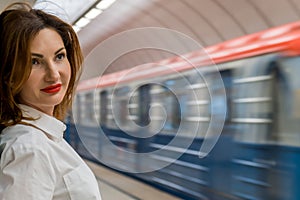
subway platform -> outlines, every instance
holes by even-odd
[[[153,199],[162,200],[180,200],[180,198],[174,196],[151,186],[135,179],[119,173],[113,170],[109,169],[105,167],[89,161],[85,160],[88,165],[94,173],[98,181],[99,186],[101,192],[102,200],[155,200]]]

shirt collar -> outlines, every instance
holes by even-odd
[[[26,105],[21,104],[19,105],[22,111],[23,116],[26,117],[30,117],[34,119],[35,120],[28,120],[24,119],[21,121],[32,125],[43,131],[48,134],[53,141],[58,141],[62,140],[64,131],[66,130],[66,125],[62,122],[54,117],[46,114],[40,111]]]

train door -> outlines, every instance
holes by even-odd
[[[219,64],[220,71],[208,73],[205,76],[208,85],[210,85],[209,96],[210,94],[210,114],[214,121],[211,118],[210,123],[210,127],[212,131],[207,132],[214,135],[213,137],[218,134],[217,131],[221,123],[223,123],[219,134],[220,134],[216,143],[208,155],[202,162],[206,163],[209,168],[209,174],[208,178],[211,191],[207,192],[210,199],[219,200],[228,200],[234,198],[229,193],[231,186],[230,182],[227,181],[231,179],[232,166],[231,163],[233,148],[233,143],[234,129],[232,125],[231,118],[231,110],[232,86],[233,82],[232,77],[232,70],[230,67],[232,63]]]
[[[271,68],[270,70],[275,78],[273,86],[274,96],[273,98],[276,99],[274,106],[275,113],[272,139],[276,141],[277,150],[272,179],[271,181],[274,183],[271,191],[272,199],[285,200],[298,200],[300,197],[300,193],[298,189],[300,182],[300,124],[299,126],[300,118],[300,82],[299,78],[300,70],[299,66],[300,62],[300,57],[286,57],[279,60],[278,61],[275,68]]]
[[[276,114],[274,109],[276,105],[274,98],[275,87],[273,87],[274,81],[274,72],[270,71],[277,59],[277,55],[264,55],[245,59],[241,66],[234,69],[234,79],[233,81],[234,87],[232,103],[232,112],[231,119],[234,124],[236,130],[235,137],[235,145],[233,159],[232,194],[242,199],[272,199],[272,171],[275,160],[276,145],[269,139],[273,137],[273,127]]]
[[[137,120],[136,113],[135,109],[137,109],[136,98],[137,95],[135,91],[132,91],[131,87],[126,85],[118,88],[112,88],[108,90],[109,92],[107,95],[106,102],[102,102],[104,107],[106,103],[106,126],[103,130],[105,130],[105,135],[109,141],[105,144],[105,148],[102,148],[102,158],[104,162],[110,166],[115,168],[119,170],[131,171],[135,171],[136,165],[136,140],[133,135],[134,129],[131,125]]]

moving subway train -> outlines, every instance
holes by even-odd
[[[296,200],[300,199],[300,191],[296,189],[300,182],[300,83],[299,77],[300,72],[300,21],[239,38],[205,48],[205,51],[199,51],[160,61],[156,63],[151,63],[84,81],[79,84],[75,102],[69,120],[69,129],[65,136],[72,146],[84,157],[103,164],[137,178],[186,199],[202,199],[225,200],[238,199],[261,200]]]

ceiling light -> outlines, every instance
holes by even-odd
[[[85,13],[85,17],[89,19],[93,19],[103,12],[104,11],[95,8],[91,9],[86,15]]]
[[[71,27],[73,28],[75,32],[79,32],[81,29],[81,28],[75,25]]]
[[[81,28],[87,25],[90,21],[89,19],[82,17],[84,18],[82,18],[78,21],[77,21],[75,25]]]
[[[73,25],[73,29],[77,32],[82,29],[82,28],[88,24],[95,18],[100,14],[106,9],[113,4],[116,0],[101,0],[97,5],[90,8],[88,12],[87,11],[82,17],[75,21],[75,24]]]
[[[96,6],[96,8],[104,10],[105,9],[106,9],[116,1],[114,0],[103,0],[99,2]]]

